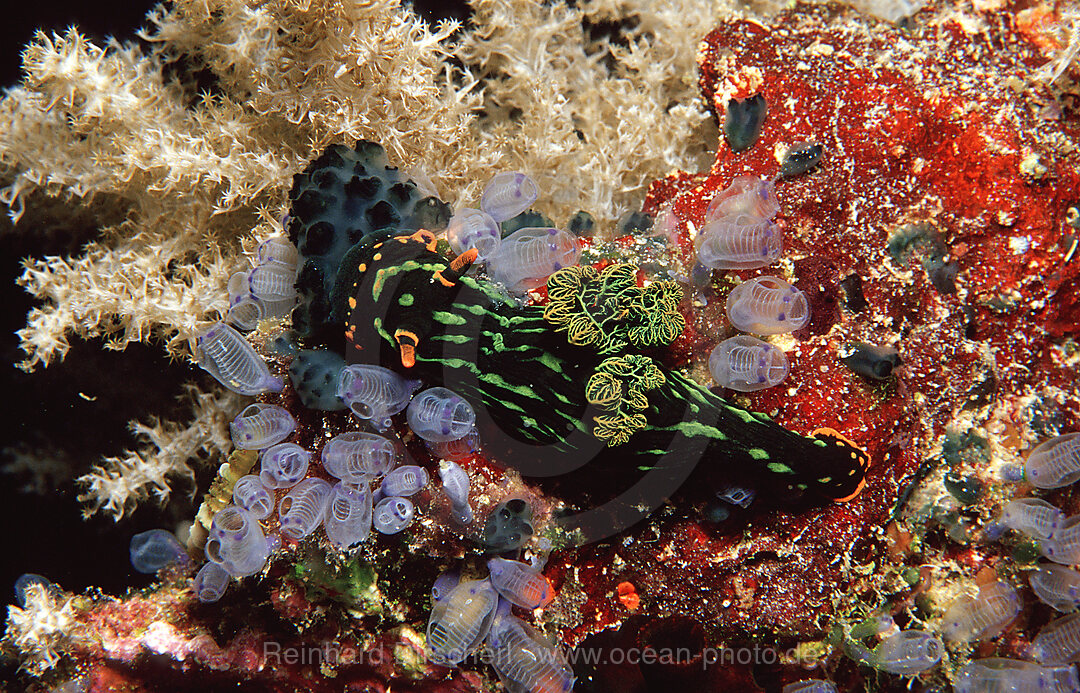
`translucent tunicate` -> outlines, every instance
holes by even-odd
[[[774,222],[744,214],[707,222],[694,239],[696,251],[699,264],[712,269],[752,269],[768,266],[778,260],[783,251],[782,229]]]
[[[836,685],[831,682],[824,680],[805,680],[788,684],[784,686],[781,693],[837,693]]]
[[[226,320],[241,330],[251,330],[257,327],[259,322],[266,319],[287,316],[295,306],[297,299],[295,289],[283,296],[260,295],[253,293],[250,280],[251,272],[236,272],[231,276],[227,285],[229,304]],[[295,266],[291,271],[295,277]]]
[[[471,431],[475,422],[475,414],[470,404],[458,395],[445,387],[434,387],[421,392],[409,403],[406,413],[407,420],[412,431],[422,439],[435,442],[446,442],[460,439]]]
[[[310,452],[293,443],[280,443],[266,450],[262,455],[259,478],[263,485],[272,489],[286,489],[295,485],[306,476],[311,458]]]
[[[397,496],[404,497],[413,495],[429,484],[429,476],[427,470],[419,466],[409,465],[394,469],[387,474],[380,487],[382,492],[385,496]]]
[[[405,498],[391,496],[383,499],[374,507],[373,516],[373,524],[376,530],[384,534],[395,534],[403,530],[411,523],[415,513],[415,509],[411,501]]]
[[[274,497],[258,476],[250,474],[239,478],[233,487],[233,502],[244,509],[256,519],[261,520],[266,519],[272,513],[274,506]]]
[[[241,334],[228,325],[219,322],[197,339],[196,353],[199,365],[227,388],[242,395],[253,395],[268,391],[279,392],[284,388],[282,379],[271,376],[267,364]]]
[[[737,505],[743,508],[748,508],[757,495],[755,489],[738,486],[729,486],[716,493],[716,497],[733,505]]]
[[[347,404],[354,415],[361,419],[370,420],[377,430],[384,431],[391,425],[390,417],[405,409],[413,393],[420,385],[420,381],[409,381],[392,371],[383,367],[367,365],[349,365],[342,370],[338,384],[337,394]]]
[[[846,0],[846,2],[859,11],[872,16],[880,20],[892,23],[898,23],[905,18],[915,14],[926,4],[927,0]]]
[[[547,605],[553,597],[553,591],[546,577],[537,569],[523,562],[492,557],[488,562],[491,583],[503,598],[518,606],[528,609],[535,609]]]
[[[296,277],[296,269],[277,262],[268,262],[254,268],[247,273],[247,282],[250,293],[255,297],[261,300],[274,301],[293,299],[297,294],[294,284]]]
[[[479,434],[475,428],[463,437],[457,440],[442,442],[425,441],[425,445],[434,457],[453,461],[458,461],[468,458],[480,449]]]
[[[480,208],[496,222],[503,222],[516,216],[527,209],[538,198],[539,188],[533,179],[527,175],[519,172],[504,172],[494,176],[486,185],[482,194]]]
[[[455,514],[455,518],[460,524],[467,525],[472,523],[473,517],[471,507],[468,501],[470,489],[470,483],[468,475],[462,467],[455,462],[443,460],[439,464],[439,473],[444,492],[450,500]]]
[[[319,478],[308,478],[298,484],[283,497],[279,505],[279,513],[281,532],[292,539],[300,539],[314,532],[323,521],[332,489],[331,483]]]
[[[725,340],[715,347],[710,354],[708,365],[713,378],[720,386],[743,392],[751,392],[775,386],[784,380],[789,373],[789,365],[787,357],[781,349],[773,345],[748,335],[739,335]]]
[[[441,461],[439,467],[439,472],[444,491],[451,501],[452,505],[456,507],[468,504],[470,484],[468,475],[461,466],[451,461]]]
[[[1050,538],[1039,543],[1042,554],[1054,562],[1067,565],[1072,565],[1080,563],[1080,515],[1074,515],[1062,520]]]
[[[472,524],[475,518],[470,504],[458,507],[454,507],[452,517],[453,521],[459,525],[464,526],[468,526]]]
[[[1000,581],[981,586],[977,597],[962,596],[951,605],[943,617],[942,631],[945,638],[953,642],[969,642],[988,639],[998,634],[1020,613],[1021,607],[1020,601],[1015,589],[1009,584]]]
[[[365,483],[377,476],[385,474],[395,467],[404,455],[400,444],[385,437],[367,432],[347,432],[334,437],[324,445],[321,454],[322,465],[326,471],[337,478],[350,483]]]
[[[1005,526],[1020,532],[1036,540],[1048,540],[1060,526],[1065,518],[1064,513],[1057,507],[1044,500],[1036,498],[1023,498],[1010,501],[1003,509],[1000,521]]]
[[[763,180],[755,176],[741,176],[733,179],[729,186],[715,195],[706,209],[705,218],[706,223],[717,220],[745,215],[764,220],[772,219],[778,212],[780,207],[775,191],[775,184],[771,181]]]
[[[502,242],[501,232],[495,220],[488,214],[480,210],[466,208],[458,211],[451,219],[446,232],[446,236],[452,250],[459,255],[474,247],[478,253],[478,262],[482,262],[496,253]]]
[[[1030,483],[1039,488],[1057,488],[1069,485],[1080,479],[1080,431],[1056,437],[1037,446],[1030,454],[1025,464],[1025,476]]]
[[[231,439],[237,448],[248,450],[267,448],[285,439],[297,428],[297,423],[290,413],[281,406],[262,403],[255,403],[245,408],[230,424]]]
[[[193,584],[193,591],[200,602],[207,603],[217,602],[222,597],[228,586],[230,579],[229,573],[217,563],[207,562],[196,574]]]
[[[477,648],[488,633],[498,604],[498,594],[487,579],[460,582],[444,599],[438,600],[433,606],[429,619],[425,652],[428,662],[445,666],[456,666]]]
[[[162,529],[154,529],[135,534],[130,541],[129,552],[131,564],[139,573],[152,574],[171,564],[178,563],[184,563],[188,561],[187,553],[174,534]]]
[[[810,308],[805,294],[784,280],[770,276],[763,276],[746,281],[732,289],[727,298],[726,311],[729,319],[737,329],[763,335],[777,334],[795,331],[806,325],[810,318]]]
[[[1064,566],[1051,564],[1042,564],[1028,576],[1033,591],[1040,600],[1061,612],[1070,612],[1080,605],[1080,573]]]
[[[987,658],[970,662],[957,671],[954,680],[954,690],[959,693],[1077,693],[1080,689],[1075,666],[1046,667],[1030,662],[1001,658]]]
[[[261,265],[271,262],[275,262],[295,269],[299,262],[299,255],[297,249],[290,241],[283,237],[271,237],[261,243],[258,247],[256,253],[256,264]]]
[[[575,678],[572,670],[558,649],[537,631],[509,613],[498,613],[491,626],[486,645],[488,655],[487,660],[496,671],[507,691],[522,693],[565,693],[573,689]]]
[[[940,640],[925,631],[907,630],[898,632],[882,641],[870,654],[869,664],[880,671],[906,676],[912,676],[933,667],[940,661],[944,648]]]
[[[1044,664],[1066,664],[1076,659],[1080,654],[1080,613],[1075,613],[1057,619],[1044,626],[1032,641],[1029,652],[1032,657]]]
[[[248,292],[235,295],[230,292],[229,301],[229,307],[226,318],[228,322],[241,330],[247,331],[255,329],[260,321],[273,318],[286,317],[296,305],[295,297],[286,299],[271,301],[260,299]]]
[[[16,602],[19,607],[26,607],[26,595],[27,589],[34,585],[39,585],[48,593],[56,596],[59,592],[59,588],[42,575],[31,573],[26,573],[19,576],[14,583],[14,591]]]
[[[268,557],[270,548],[269,543],[257,521],[246,510],[234,505],[230,505],[217,512],[214,517],[205,548],[205,555],[210,561],[218,564],[232,576],[238,578],[251,575],[261,570],[264,566]]]
[[[324,518],[324,528],[328,539],[340,548],[349,549],[366,540],[371,533],[373,508],[371,491],[367,484],[348,484],[339,481],[332,489]]]
[[[575,237],[568,232],[554,228],[527,227],[520,229],[504,239],[498,251],[489,258],[488,270],[492,279],[504,285],[507,291],[521,294],[543,285],[551,274],[560,269],[578,264],[581,250]]]
[[[455,570],[451,570],[440,575],[436,580],[432,588],[432,602],[438,602],[446,598],[460,583],[460,573]]]

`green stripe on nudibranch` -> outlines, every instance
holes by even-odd
[[[433,318],[444,325],[452,326],[453,325],[463,325],[467,323],[467,319],[455,313],[445,311],[433,311],[432,314]]]
[[[695,421],[683,421],[667,427],[661,427],[656,430],[677,432],[687,437],[704,436],[713,440],[721,441],[725,441],[729,439],[728,435],[722,431],[714,427]]]

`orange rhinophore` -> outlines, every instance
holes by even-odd
[[[478,257],[478,250],[475,248],[470,248],[450,262],[450,269],[459,274],[466,270]]]
[[[415,350],[419,343],[419,338],[415,332],[401,328],[399,328],[394,335],[395,340],[398,344],[402,366],[409,369],[415,365]]]

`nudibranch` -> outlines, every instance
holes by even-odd
[[[682,331],[682,318],[677,311],[680,289],[674,282],[655,282],[646,289],[636,286],[632,265],[614,265],[599,273],[588,266],[560,269],[547,281],[551,304],[520,307],[488,281],[464,274],[476,256],[474,250],[451,259],[438,250],[434,234],[422,231],[373,235],[352,247],[343,260],[331,300],[346,302],[346,357],[349,362],[381,365],[431,386],[447,387],[471,404],[486,452],[529,476],[553,476],[587,463],[605,463],[617,468],[650,470],[690,461],[723,466],[724,475],[782,504],[845,501],[861,491],[868,459],[864,452],[837,432],[821,429],[808,438],[777,425],[767,415],[737,408],[679,373],[663,368],[649,356],[649,350],[668,344]]]

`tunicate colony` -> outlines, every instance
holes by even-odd
[[[705,212],[705,222],[695,239],[698,263],[713,269],[753,269],[767,266],[779,259],[783,249],[781,228],[772,220],[780,209],[773,183],[753,176],[743,176],[733,180],[729,187],[715,196]]]
[[[256,252],[256,267],[248,272],[239,272],[233,275],[228,282],[229,302],[227,320],[237,328],[245,331],[254,329],[261,320],[287,316],[295,307],[297,295],[294,285],[298,268],[298,255],[295,247],[285,239],[275,237],[263,242]]]
[[[273,513],[273,490],[287,491],[277,506],[281,533],[294,540],[303,539],[322,525],[331,543],[347,551],[367,539],[372,527],[385,534],[399,533],[411,523],[416,509],[406,497],[422,490],[430,480],[426,470],[416,466],[395,468],[405,454],[399,442],[373,432],[353,431],[336,435],[324,444],[319,460],[324,471],[340,480],[335,484],[307,475],[313,454],[292,442],[282,442],[298,428],[289,411],[275,405],[259,403],[248,406],[229,426],[236,448],[261,451],[260,472],[239,479],[233,489],[234,504],[216,513],[205,550],[210,562],[198,573],[195,590],[202,601],[219,599],[228,581],[222,576],[245,577],[261,570],[277,541],[264,535],[258,522]],[[307,366],[291,375],[323,369],[322,385],[336,384],[334,398],[349,408],[358,419],[367,420],[383,432],[389,427],[391,417],[406,409],[420,383],[404,379],[384,367],[340,364],[331,359],[321,363],[317,351],[306,355]],[[410,419],[433,441],[448,445],[475,434],[471,407],[445,388],[431,388],[415,403]],[[450,497],[457,518],[464,524],[472,522],[467,475],[453,462],[445,461]],[[384,475],[377,503],[369,485]],[[266,365],[255,353],[256,364],[247,370],[260,372]],[[324,395],[318,396],[327,409],[338,407]],[[475,450],[474,439],[465,446]]]
[[[927,632],[918,630],[897,630],[894,621],[889,617],[885,616],[875,620],[872,635],[890,633],[874,649],[869,649],[857,638],[847,640],[844,645],[846,653],[854,659],[881,671],[904,676],[911,676],[925,671],[938,664],[944,652],[944,647],[940,639]]]
[[[401,444],[386,435],[353,431],[328,440],[318,457],[287,439],[298,426],[282,407],[258,402],[247,407],[229,427],[236,448],[260,451],[261,469],[236,481],[231,504],[216,513],[204,551],[208,560],[194,577],[193,589],[200,602],[220,600],[230,581],[258,573],[281,542],[258,523],[274,514],[275,491],[285,492],[277,508],[282,535],[299,540],[322,526],[330,543],[343,550],[355,549],[372,531],[395,534],[411,524],[416,510],[409,498],[431,482],[427,470],[417,465],[396,466],[404,458]],[[435,583],[426,652],[430,662],[454,666],[483,644],[508,691],[569,691],[574,674],[548,640],[511,613],[510,605],[529,610],[545,607],[555,594],[538,566],[498,557],[488,560],[489,578],[463,581],[446,574]],[[384,434],[402,410],[412,430],[440,460],[438,473],[457,523],[472,524],[468,474],[456,463],[479,448],[474,414],[467,402],[445,387],[416,392],[423,385],[376,366],[347,365],[339,355],[323,350],[304,350],[294,357],[289,376],[305,407],[329,411],[346,407]],[[556,228],[523,227],[503,239],[500,224],[525,211],[538,195],[536,183],[521,173],[497,175],[486,188],[478,210],[464,208],[451,218],[446,237],[455,253],[478,250],[477,260],[506,291],[517,294],[543,285],[551,272],[577,263],[581,250],[573,235]],[[774,263],[783,251],[781,228],[773,220],[779,208],[772,182],[743,176],[712,201],[695,243],[702,267],[717,269],[753,269]],[[1041,629],[1029,653],[1042,664],[997,658],[972,661],[957,672],[955,689],[961,693],[989,690],[1080,690],[1075,667],[1060,665],[1080,656],[1080,614],[1068,614]],[[254,329],[261,320],[287,315],[298,300],[299,254],[287,240],[274,237],[258,247],[255,267],[230,278],[228,321],[241,330]],[[778,277],[762,276],[738,284],[728,295],[727,313],[735,328],[761,336],[796,331],[809,322],[809,305],[803,293]],[[198,364],[229,389],[246,396],[281,391],[283,385],[247,340],[230,325],[218,322],[197,339]],[[788,374],[787,358],[776,345],[742,334],[717,345],[708,363],[716,381],[724,387],[748,392],[779,384]],[[1044,500],[1027,498],[1008,503],[1000,524],[1039,541],[1047,558],[1069,564],[1080,562],[1080,516],[1069,518]],[[982,641],[1002,631],[1021,610],[1017,593],[1007,582],[984,584],[977,597],[963,597],[951,606],[943,619],[943,633],[950,641]],[[927,670],[941,660],[941,640],[921,630],[896,631],[890,619],[882,619],[878,631],[890,634],[871,650],[855,640],[844,644],[849,655],[881,671],[908,676]],[[1031,452],[1022,476],[1039,488],[1058,488],[1080,479],[1080,432],[1049,440]],[[516,551],[532,536],[531,507],[519,498],[499,503],[486,520],[482,541],[492,551]],[[1061,565],[1045,564],[1028,574],[1034,593],[1058,611],[1072,611],[1080,602],[1080,573]],[[173,534],[153,529],[132,538],[131,565],[147,574],[188,558]],[[765,107],[751,99],[728,104],[735,151],[753,144]],[[887,377],[899,362],[894,352],[860,345],[870,356],[851,368],[873,378]],[[820,145],[793,146],[781,168],[780,177],[799,175],[820,161]],[[311,226],[302,235],[309,276],[317,249],[342,242]],[[330,316],[307,295],[299,297],[309,333]],[[824,693],[837,690],[829,681],[811,680],[785,685],[784,693]],[[726,502],[746,507],[754,491],[732,487],[717,494]],[[416,217],[441,215],[438,204],[412,200]],[[18,599],[29,584],[51,585],[44,578],[27,574],[15,585]],[[402,218],[382,201],[367,210],[368,221],[384,214]],[[316,462],[336,483],[308,475]],[[386,176],[378,173],[363,184],[377,189]],[[329,156],[356,156],[339,146]]]
[[[956,693],[1006,693],[1016,691],[1051,691],[1055,693],[1079,693],[1080,687],[1076,667],[1069,664],[1080,658],[1080,613],[1069,613],[1041,627],[1025,653],[1037,662],[1000,658],[977,659],[963,666],[955,674]],[[987,538],[999,536],[1008,528],[1037,541],[1045,557],[1067,565],[1039,564],[1027,574],[1035,596],[1060,612],[1073,612],[1080,604],[1080,573],[1067,566],[1080,562],[1080,516],[1066,518],[1060,509],[1040,498],[1018,498],[1005,503],[997,526],[992,526]],[[964,594],[947,608],[939,625],[945,639],[956,644],[987,641],[1001,634],[1020,615],[1023,603],[1015,587],[1002,580],[983,584],[976,594]],[[941,643],[928,633],[903,631],[890,636],[872,651],[853,638],[844,643],[849,655],[881,670],[908,676],[935,664],[942,652]],[[1039,477],[1043,488],[1059,488],[1080,479],[1080,437],[1074,432],[1043,442],[1030,453],[1022,475],[1007,467],[1004,472],[1007,479]],[[883,616],[875,630],[887,633],[892,626],[891,619]]]
[[[956,693],[974,693],[1024,691],[1080,692],[1080,683],[1074,663],[1080,656],[1080,613],[1069,613],[1040,628],[1025,653],[1037,662],[1000,658],[974,660],[956,671],[955,686]],[[1018,498],[1005,503],[998,523],[987,536],[996,537],[1008,528],[1037,541],[1045,557],[1067,565],[1039,564],[1027,574],[1035,596],[1060,612],[1073,612],[1080,604],[1080,573],[1067,566],[1080,562],[1080,516],[1065,517],[1060,509],[1040,498]],[[1000,635],[1022,611],[1022,601],[1016,589],[1004,580],[983,584],[976,594],[962,595],[949,606],[941,619],[941,631],[946,640],[957,643],[986,641]],[[871,652],[856,639],[845,642],[847,654],[881,670],[906,675],[926,669],[940,659],[940,642],[927,633],[903,631],[890,636]],[[1071,433],[1043,442],[1029,454],[1022,476],[1006,467],[1005,478],[1017,481],[1022,477],[1038,477],[1044,488],[1059,488],[1080,479],[1080,436]],[[882,617],[876,630],[886,633],[891,626],[891,618]]]
[[[488,579],[457,582],[453,575],[444,575],[437,580],[432,590],[433,606],[428,625],[426,655],[429,662],[455,667],[483,645],[486,656],[509,691],[544,693],[565,692],[572,689],[574,682],[573,672],[557,648],[533,628],[511,614],[511,603],[530,610],[550,601],[551,588],[537,567],[517,561],[494,559],[489,562],[490,574]]]
[[[260,467],[239,479],[232,488],[232,503],[214,514],[204,552],[208,560],[196,574],[192,590],[201,602],[220,600],[230,581],[259,573],[283,540],[274,532],[267,534],[259,521],[270,519],[276,509],[281,535],[293,541],[308,537],[322,526],[330,544],[351,551],[370,536],[372,528],[387,535],[405,530],[417,510],[408,497],[420,492],[431,481],[427,470],[417,465],[398,466],[405,451],[388,430],[399,412],[439,460],[439,476],[456,524],[473,524],[468,473],[456,463],[479,449],[473,409],[452,391],[438,386],[415,394],[423,385],[376,366],[349,365],[338,355],[322,349],[297,350],[286,341],[278,347],[294,357],[288,373],[303,406],[327,412],[346,408],[381,434],[353,430],[330,438],[316,454],[289,440],[299,427],[287,410],[267,403],[250,404],[229,426],[235,447],[259,453]],[[536,561],[532,565],[498,556],[489,560],[489,578],[463,582],[443,576],[435,587],[428,643],[429,661],[453,665],[482,642],[507,689],[523,693],[571,690],[574,675],[552,643],[511,613],[511,605],[529,610],[544,607],[555,595]],[[269,239],[258,248],[255,268],[230,280],[230,322],[244,330],[256,328],[261,320],[280,316],[299,300],[292,319],[300,334],[316,339],[341,318],[322,303],[338,266],[321,260],[336,254],[332,248],[355,240],[353,232],[344,240],[330,222],[309,223],[298,230],[294,219],[286,219],[291,235],[301,246],[301,254],[283,238]],[[573,235],[554,227],[522,225],[523,212],[536,198],[536,185],[526,176],[517,173],[495,178],[485,191],[480,210],[463,210],[460,228],[474,233],[446,234],[455,251],[477,250],[477,261],[508,293],[519,294],[543,285],[551,273],[577,263],[582,251]],[[196,351],[200,365],[230,390],[249,395],[282,390],[283,382],[271,375],[264,359],[233,327],[219,322],[199,337]],[[754,227],[749,240],[765,251],[757,256],[774,259],[780,248],[772,183],[750,179],[712,207],[715,222],[736,214],[735,227]],[[508,498],[488,514],[480,538],[488,552],[519,551],[533,537],[532,507],[522,498]],[[410,219],[439,219],[444,212],[437,202],[417,202],[400,181],[391,187],[401,189],[369,208],[364,216],[375,230],[384,219],[405,219],[388,200],[407,200],[416,206]],[[743,359],[738,367],[747,385],[782,379],[775,369],[786,369],[786,358],[773,346],[747,336],[737,344],[758,349],[754,357],[766,357],[766,370]],[[323,158],[332,165],[372,173],[370,162],[382,154],[359,146],[356,153],[334,146]],[[293,187],[294,206],[315,208],[333,185],[305,188],[302,182]],[[736,256],[748,246],[718,227],[710,248],[727,246]],[[387,173],[345,183],[377,192],[395,173],[387,166]],[[896,655],[883,645],[874,650],[873,661],[887,671]],[[731,488],[729,502],[748,505],[754,489]],[[797,310],[790,316],[768,316],[790,330],[800,326]],[[510,235],[503,239],[493,234],[490,221]]]
[[[715,196],[706,209],[704,225],[695,238],[698,266],[715,269],[735,270],[765,267],[778,260],[783,250],[781,227],[772,220],[780,209],[773,182],[750,176],[734,178],[730,186]],[[737,285],[727,296],[726,312],[735,329],[759,335],[770,335],[795,331],[806,325],[810,318],[809,303],[803,293],[780,278],[762,275]],[[788,358],[777,346],[748,335],[739,335],[723,341],[711,353],[708,365],[715,381],[723,387],[743,392],[751,392],[775,386],[787,377],[789,370]]]
[[[265,403],[250,404],[229,426],[236,448],[260,451],[260,470],[239,479],[233,487],[233,503],[215,514],[205,550],[208,561],[197,573],[193,586],[197,598],[208,603],[220,599],[230,581],[258,573],[281,540],[264,534],[259,522],[273,515],[275,491],[285,492],[277,506],[281,534],[298,541],[323,526],[328,540],[342,550],[355,549],[374,529],[387,535],[401,532],[413,521],[416,506],[407,498],[423,490],[431,479],[426,469],[417,465],[397,466],[405,457],[402,445],[386,435],[393,417],[403,411],[411,429],[440,458],[439,475],[456,523],[464,526],[473,523],[468,474],[456,463],[479,448],[474,412],[467,402],[445,387],[434,387],[415,394],[422,384],[375,365],[348,365],[334,353],[307,349],[295,355],[289,377],[305,406],[330,411],[347,407],[358,420],[368,422],[383,435],[358,430],[338,434],[324,444],[318,456],[287,439],[298,425],[286,409]],[[570,690],[573,674],[536,631],[509,613],[509,603],[531,609],[546,605],[555,594],[537,568],[500,557],[490,560],[490,580],[466,582],[437,592],[429,636],[429,658],[452,665],[486,638],[498,675],[516,691]],[[475,248],[491,275],[511,293],[541,287],[552,272],[576,263],[581,251],[574,236],[556,228],[520,228],[503,240],[497,225],[525,211],[538,195],[536,183],[521,173],[497,175],[484,191],[479,210],[462,210],[452,219],[446,236],[458,254]],[[254,329],[259,320],[284,315],[296,302],[297,252],[286,240],[274,238],[260,245],[255,269],[234,275],[230,282],[230,321],[243,329]],[[226,386],[242,394],[281,390],[281,381],[270,376],[266,363],[238,332],[219,322],[198,341],[199,364]],[[532,510],[526,501],[514,498],[495,506],[485,526],[482,538],[490,550],[515,550],[532,536]],[[325,313],[317,301],[303,295],[298,322],[313,332]],[[336,483],[309,474],[317,463]],[[312,227],[302,241],[310,246],[317,230]]]

